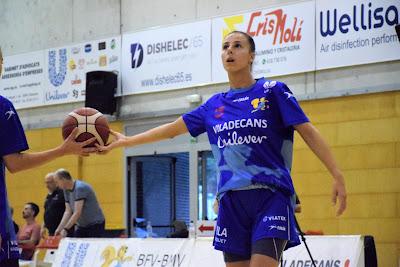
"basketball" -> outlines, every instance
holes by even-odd
[[[102,145],[106,144],[109,136],[109,132],[110,132],[107,118],[103,114],[97,110],[92,108],[84,107],[82,108],[76,109],[70,113],[64,121],[62,127],[62,135],[64,140],[68,137],[75,127],[78,127],[78,132],[75,139],[78,142],[82,142],[87,140],[93,137],[96,137],[96,140],[85,147],[94,147],[96,143]]]

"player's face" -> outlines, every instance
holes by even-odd
[[[244,70],[251,72],[251,64],[254,58],[254,53],[251,52],[251,48],[246,36],[240,33],[233,33],[226,36],[223,42],[221,56],[224,68],[228,72],[236,72]]]

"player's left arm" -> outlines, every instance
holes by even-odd
[[[76,133],[77,135],[78,128],[75,128],[71,133],[69,137],[59,146],[55,148],[48,150],[40,152],[26,153],[14,153],[7,155],[3,156],[4,161],[7,168],[11,173],[13,173],[24,170],[39,166],[48,162],[56,158],[66,155],[73,154],[77,154],[83,156],[87,156],[90,152],[94,152],[98,149],[94,148],[83,148],[87,145],[94,141],[96,137],[94,137],[83,142],[76,142],[75,139]]]
[[[344,177],[336,162],[332,153],[328,145],[319,132],[310,122],[308,122],[293,126],[314,153],[322,162],[326,167],[333,177],[334,179],[332,194],[332,202],[335,206],[337,199],[339,202],[339,206],[337,210],[337,215],[341,215],[346,208],[346,193]]]

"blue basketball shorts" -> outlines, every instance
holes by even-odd
[[[293,246],[297,246],[300,242],[296,227],[293,208],[291,202],[290,197],[277,190],[274,192],[269,189],[257,189],[230,191],[226,192],[220,200],[217,224],[213,244],[215,249],[230,253],[247,256],[251,254],[252,244],[258,240],[268,238],[279,238],[287,241],[286,249]]]

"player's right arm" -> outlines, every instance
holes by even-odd
[[[28,169],[39,166],[48,162],[56,158],[66,155],[75,154],[83,156],[87,156],[91,152],[95,152],[97,148],[83,148],[87,145],[94,141],[96,137],[94,137],[83,142],[76,142],[75,139],[76,133],[77,135],[78,128],[75,128],[71,133],[69,137],[59,146],[55,148],[48,150],[40,152],[27,153],[19,152],[3,156],[4,161],[7,168],[11,173],[13,173]]]
[[[120,147],[127,147],[156,142],[161,140],[173,138],[177,136],[188,132],[186,125],[182,117],[180,117],[173,122],[164,124],[139,134],[132,136],[126,136],[120,133],[113,131],[110,132],[115,138],[113,142],[106,146],[96,145],[100,153],[105,153],[115,148]]]

